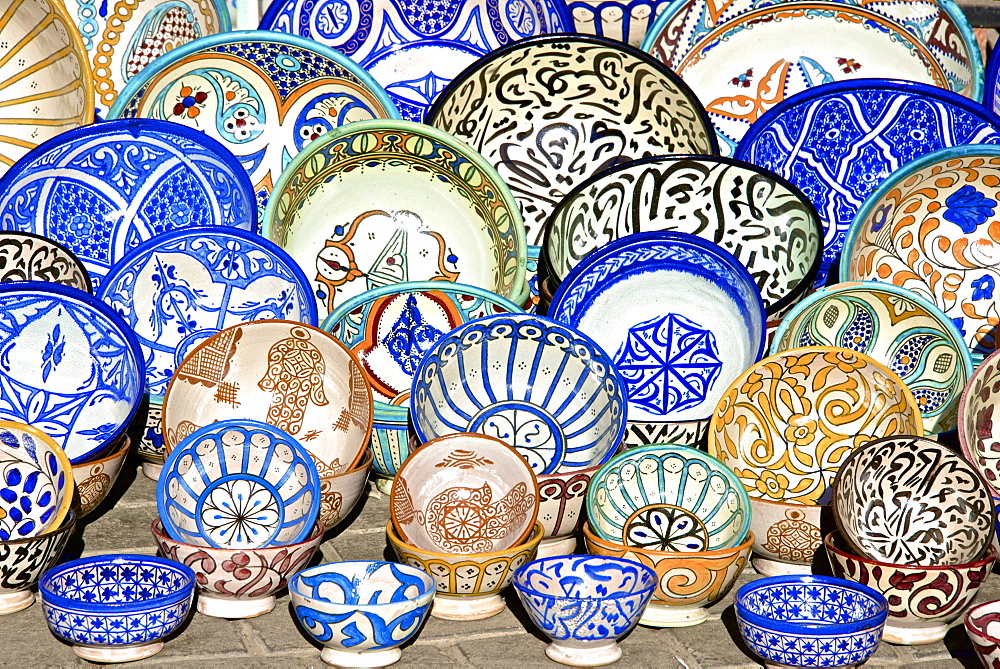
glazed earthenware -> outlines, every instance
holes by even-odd
[[[0,282],[40,281],[58,283],[92,293],[92,288],[88,272],[80,259],[70,250],[57,242],[46,237],[26,232],[7,231],[0,233]]]
[[[373,460],[372,454],[369,452],[364,455],[360,464],[345,472],[338,474],[320,475],[320,502],[319,519],[328,531],[347,518],[367,488],[366,484]]]
[[[825,536],[824,545],[835,575],[871,587],[884,595],[889,602],[889,615],[882,638],[893,644],[914,645],[932,643],[944,639],[952,622],[960,618],[973,602],[996,561],[996,551],[991,548],[985,556],[969,563],[946,566],[922,566],[889,563],[861,557],[847,550],[838,532]]]
[[[51,568],[60,558],[75,530],[77,517],[74,511],[70,510],[58,526],[51,527],[43,533],[32,537],[0,541],[0,615],[15,613],[31,606],[36,601],[31,589],[38,581],[42,574]]]
[[[289,585],[293,612],[306,634],[324,645],[320,658],[332,666],[378,667],[390,665],[402,658],[402,652],[399,647],[417,634],[426,618],[435,595],[435,580],[418,568],[381,561],[356,561],[317,565],[295,575]]]
[[[596,466],[585,469],[537,476],[540,502],[537,520],[543,525],[544,535],[538,549],[538,558],[573,554],[577,547],[577,531],[584,519],[584,506],[588,487],[592,477],[601,466]]]
[[[969,610],[964,619],[964,628],[979,658],[986,669],[996,669],[1000,664],[1000,630],[996,624],[1000,619],[1000,601],[996,600],[978,604]]]
[[[414,377],[411,398],[411,416],[419,442],[458,432],[477,432],[497,437],[516,448],[538,475],[582,469],[606,462],[620,445],[625,431],[625,391],[620,377],[607,355],[585,335],[544,317],[514,314],[491,316],[473,321],[444,336],[423,358]]]
[[[37,428],[17,422],[0,420],[0,542],[38,536],[50,528],[58,528],[70,510],[75,488],[70,461],[57,442]]]
[[[394,479],[390,501],[390,517],[398,536],[406,543],[424,550],[459,554],[496,552],[524,542],[534,527],[539,507],[538,482],[530,466],[514,449],[499,439],[479,434],[453,434],[434,439],[422,445],[405,461]]]
[[[866,79],[823,85],[787,98],[760,117],[741,141],[734,156],[778,173],[800,189],[814,203],[825,227],[824,255],[816,285],[824,285],[834,262],[839,258],[847,230],[866,198],[888,177],[902,166],[936,150],[951,146],[1000,142],[1000,118],[974,102],[942,89],[914,82]],[[867,278],[843,274],[849,263],[846,257],[841,265],[841,281]]]
[[[515,574],[513,584],[520,600],[532,621],[552,641],[544,652],[553,661],[572,666],[601,666],[618,660],[623,652],[616,641],[635,626],[653,595],[657,581],[655,572],[643,565],[621,558],[598,556],[561,556],[536,560],[519,568]]]
[[[131,438],[127,435],[122,435],[117,443],[111,446],[107,455],[103,457],[72,466],[72,471],[76,487],[76,495],[78,518],[83,519],[96,509],[109,494],[131,449]]]
[[[575,33],[597,35],[617,40],[639,48],[648,31],[662,12],[672,4],[671,0],[571,0],[566,3],[572,16]]]
[[[963,394],[959,407],[959,422],[957,431],[963,454],[974,465],[990,486],[994,497],[1000,497],[1000,424],[994,429],[994,410],[1000,398],[995,389],[1000,381],[1000,351],[991,355],[976,369]]]
[[[200,546],[236,550],[291,544],[305,540],[313,530],[320,507],[320,488],[319,477],[308,451],[285,432],[268,424],[250,420],[229,420],[215,422],[188,435],[168,456],[157,484],[157,507],[166,532],[172,539]]]
[[[897,373],[916,398],[921,413],[924,434],[935,434],[952,430],[957,423],[958,403],[972,371],[972,360],[962,336],[948,317],[935,306],[911,291],[875,281],[836,284],[816,292],[806,298],[785,316],[775,334],[770,349],[772,353],[798,347],[819,345],[841,347],[865,353]]]
[[[751,563],[757,572],[766,576],[774,576],[812,573],[815,566],[821,562],[823,536],[836,529],[831,507],[827,505],[808,505],[770,500],[751,496],[751,531],[755,538]]]

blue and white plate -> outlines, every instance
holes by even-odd
[[[250,420],[229,420],[213,423],[190,434],[167,457],[158,481],[157,502],[160,519],[171,538],[189,544],[219,548],[256,548],[294,543],[305,539],[314,526],[320,508],[320,484],[318,472],[309,453],[287,433],[268,424]]]
[[[142,120],[99,123],[67,132],[39,146],[20,160],[0,180],[0,229],[38,233],[65,245],[83,261],[96,287],[111,265],[145,240],[169,230],[192,226],[223,225],[255,231],[258,225],[252,187],[243,169],[228,150],[206,135],[171,123]]]
[[[160,402],[175,368],[195,346],[223,328],[242,322],[270,319],[293,320],[316,326],[317,310],[308,279],[297,264],[282,250],[261,236],[233,228],[211,227],[179,230],[156,237],[140,245],[113,266],[98,290],[98,297],[116,309],[134,330],[146,357],[146,391]]]
[[[101,451],[125,431],[136,411],[144,391],[145,373],[142,351],[134,334],[117,313],[95,297],[76,289],[52,283],[23,282],[0,284],[0,419],[32,425],[49,435],[62,447],[73,464],[84,462]]]

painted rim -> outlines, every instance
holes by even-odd
[[[761,578],[746,584],[739,588],[734,603],[737,617],[764,629],[776,629],[784,633],[793,633],[797,630],[827,636],[845,635],[863,631],[884,625],[888,614],[888,603],[883,595],[870,587],[848,580],[825,576],[803,575],[789,575]],[[847,592],[862,593],[879,603],[878,612],[869,617],[849,623],[838,623],[828,624],[779,621],[748,610],[744,600],[755,590],[776,585],[807,586],[811,584],[836,586]],[[793,629],[780,629],[789,627]]]
[[[72,44],[73,49],[81,59],[81,76],[84,87],[84,124],[81,128],[94,123],[96,116],[96,87],[90,57],[90,53],[87,49],[75,21],[62,0],[46,0],[46,4],[60,17],[65,24],[69,40]]]
[[[435,560],[443,560],[463,562],[473,561],[478,562],[486,561],[492,558],[516,555],[524,551],[535,551],[544,536],[544,529],[540,521],[536,520],[528,539],[522,543],[513,545],[505,549],[491,552],[459,554],[430,551],[416,547],[402,540],[395,531],[392,521],[388,520],[386,528],[387,538],[394,549],[411,553],[422,561]],[[489,593],[473,592],[471,593],[445,593],[447,594],[476,595]],[[449,573],[453,566],[449,561]],[[497,592],[497,588],[487,592]]]
[[[988,607],[996,609],[995,613],[1000,611],[1000,602],[995,600],[993,601],[982,602],[971,607],[963,617],[964,626],[968,634],[973,635],[985,640],[989,643],[1000,645],[1000,639],[989,634],[983,629],[972,624],[972,618],[975,613]]]
[[[956,565],[930,565],[926,566],[898,564],[873,560],[869,558],[851,553],[837,545],[837,540],[846,541],[839,529],[835,532],[830,532],[824,536],[823,542],[827,550],[842,556],[846,559],[867,564],[893,568],[906,571],[952,571],[977,568],[981,567],[997,559],[997,550],[991,545],[987,545],[984,557],[968,563]]]
[[[338,608],[352,611],[368,611],[375,612],[386,607],[410,604],[421,606],[429,604],[436,592],[435,580],[426,572],[421,569],[408,565],[394,562],[358,560],[354,561],[342,561],[314,566],[300,571],[290,578],[288,584],[289,591],[307,601],[316,601],[325,607]],[[303,578],[329,573],[342,575],[344,567],[355,566],[364,568],[366,574],[370,574],[379,568],[390,565],[409,576],[419,579],[422,588],[417,596],[401,602],[390,602],[379,604],[348,604],[319,600],[301,590],[301,582]]]
[[[43,604],[47,603],[61,608],[79,612],[87,616],[103,616],[130,613],[177,604],[193,596],[195,588],[195,572],[185,565],[160,557],[126,554],[111,554],[74,560],[55,567],[44,574],[38,585]],[[180,589],[168,595],[132,602],[117,604],[98,602],[86,602],[82,600],[67,598],[52,591],[51,581],[64,573],[81,567],[132,563],[137,567],[150,566],[179,572],[187,581]]]
[[[650,594],[659,587],[659,580],[655,572],[647,566],[627,559],[611,556],[561,555],[537,559],[520,566],[513,575],[512,582],[517,591],[533,596],[543,598],[547,600],[557,600],[578,602],[605,601],[612,599],[608,595],[574,596],[563,594],[544,593],[530,587],[523,582],[523,576],[529,568],[543,564],[554,564],[570,562],[587,562],[591,561],[597,564],[614,564],[623,569],[637,569],[645,575],[650,584],[640,589],[626,593],[618,593],[625,597],[640,597]]]

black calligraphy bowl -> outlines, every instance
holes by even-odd
[[[53,566],[62,554],[75,528],[76,522],[76,513],[71,509],[57,528],[51,528],[40,535],[22,539],[0,542],[0,615],[17,612],[30,606],[35,601],[31,589],[38,581],[43,573]]]

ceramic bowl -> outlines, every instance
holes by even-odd
[[[577,546],[577,532],[584,518],[584,506],[588,487],[593,476],[600,466],[594,466],[586,469],[538,476],[539,498],[540,502],[537,519],[544,527],[544,534],[538,550],[538,558],[573,554]]]
[[[542,0],[530,3],[520,3],[513,0],[466,0],[441,6],[416,6],[391,0],[376,0],[365,5],[339,4],[336,9],[307,0],[273,0],[260,22],[261,29],[295,34],[318,41],[343,53],[362,66],[384,87],[406,119],[422,122],[427,108],[452,78],[487,53],[512,42],[536,35],[573,31],[573,23],[562,0]]]
[[[492,291],[521,304],[529,293],[524,276],[526,255],[523,223],[511,193],[491,165],[457,139],[432,128],[406,121],[355,122],[310,145],[283,172],[264,217],[264,235],[286,250],[304,268],[309,268],[321,318],[363,291],[410,280],[458,281]]]
[[[566,472],[602,464],[614,454],[624,436],[626,408],[624,386],[610,359],[592,340],[577,331],[540,316],[510,314],[481,318],[450,332],[425,354],[414,377],[411,399],[411,416],[419,442],[458,432],[477,432],[500,438],[520,451],[537,475]]]
[[[975,146],[960,146],[932,153],[901,167],[885,178],[858,209],[846,237],[840,271],[841,281],[870,280],[907,289],[937,306],[961,333],[976,365],[996,349],[996,323],[1000,316],[991,296],[1000,277],[989,225],[1000,194],[1000,147],[980,145],[981,142],[1000,142],[1000,134],[981,127]]]
[[[189,614],[195,591],[195,574],[189,567],[161,558],[135,555],[113,554],[74,560],[49,570],[38,583],[45,618],[52,633],[70,643],[78,656],[92,662],[126,662],[150,657],[163,649],[163,638],[179,628]]]
[[[341,474],[320,476],[320,502],[319,519],[328,531],[347,518],[367,488],[366,486],[373,459],[370,452],[365,454],[360,464],[353,468]]]
[[[667,423],[708,418],[726,388],[739,374],[759,360],[764,350],[766,317],[759,289],[745,267],[724,249],[693,234],[666,232],[636,233],[604,245],[577,264],[558,288],[547,315],[589,336],[609,355],[624,381],[628,399],[628,420],[633,423]]]
[[[899,167],[935,150],[960,144],[1000,143],[1000,119],[975,102],[935,87],[908,81],[865,79],[825,85],[797,94],[774,106],[757,120],[736,149],[735,157],[776,172],[801,190],[815,204],[825,228],[824,254],[816,285],[823,286],[834,262],[839,258],[847,230],[865,199]],[[841,280],[859,280],[867,277],[845,277],[849,254],[841,265]]]
[[[40,430],[29,425],[10,421],[0,421],[0,541],[33,537],[53,528],[58,528],[70,510],[75,488],[70,461],[57,442]]]
[[[463,140],[495,166],[522,208],[529,244],[541,245],[545,224],[557,203],[579,183],[613,165],[653,155],[716,153],[715,137],[701,103],[676,75],[647,54],[615,40],[585,35],[553,35],[517,41],[484,57],[458,75],[440,95],[427,115],[427,122]]]
[[[423,550],[460,554],[496,552],[523,543],[533,529],[539,509],[539,484],[532,469],[516,450],[499,439],[479,434],[458,433],[432,439],[411,454],[395,477],[390,502],[391,521],[401,540]]]
[[[276,603],[276,593],[285,587],[290,577],[307,566],[319,547],[326,527],[318,522],[306,538],[300,541],[283,545],[252,548],[214,548],[189,544],[174,540],[166,533],[160,519],[152,523],[152,534],[163,557],[191,568],[194,572],[198,594],[197,611],[212,617],[235,619],[255,617],[273,610]]]
[[[738,626],[743,640],[752,651],[764,660],[766,667],[788,666],[795,667],[845,667],[863,663],[875,652],[881,638],[888,612],[886,599],[874,589],[842,579],[820,576],[780,576],[756,580],[741,587],[736,594],[735,607]]]
[[[713,415],[707,443],[709,452],[735,471],[752,497],[803,505],[827,504],[830,498],[829,484],[851,451],[882,436],[920,434],[921,424],[918,404],[897,374],[863,353],[830,347],[815,346],[793,349],[766,358],[743,373],[725,393]]]
[[[967,564],[981,558],[993,540],[997,517],[990,488],[973,466],[946,446],[929,439],[914,437],[884,437],[853,450],[842,464],[833,482],[832,501],[834,516],[841,533],[854,553],[876,561],[917,566],[942,566]]]
[[[76,486],[77,513],[80,519],[85,518],[99,506],[109,494],[131,449],[131,441],[128,435],[122,435],[117,442],[111,446],[107,455],[101,458],[72,466],[72,472]]]
[[[996,551],[991,548],[986,556],[967,563],[944,566],[923,566],[896,564],[868,559],[848,551],[838,532],[825,536],[824,545],[835,575],[875,589],[885,596],[889,605],[889,615],[882,638],[893,644],[914,645],[932,643],[944,639],[952,622],[960,618],[973,602],[997,558]]]
[[[623,654],[616,641],[635,626],[653,595],[657,582],[656,574],[646,566],[625,559],[599,556],[561,556],[536,560],[518,568],[512,583],[532,622],[553,641],[546,648],[546,655],[554,661],[571,666],[600,666],[617,661]]]
[[[75,530],[77,517],[71,509],[59,525],[33,537],[0,542],[0,615],[15,613],[31,606],[35,599],[31,589],[38,581],[40,577],[58,561]]]
[[[9,0],[5,4],[3,24],[0,28],[0,42],[3,46],[3,59],[0,68],[0,84],[6,103],[0,112],[0,175],[36,145],[72,129],[92,123],[94,119],[94,85],[89,68],[86,49],[70,15],[60,0]]]
[[[731,469],[711,456],[695,448],[666,444],[660,444],[628,449],[615,456],[593,475],[586,496],[586,510],[591,529],[604,540],[644,549],[674,552],[700,552],[741,545],[749,531],[751,510],[749,498],[741,482]]]
[[[238,323],[266,319],[282,319],[317,325],[316,308],[308,279],[293,259],[275,245],[256,234],[229,227],[214,226],[207,228],[186,228],[158,235],[141,244],[116,262],[102,281],[97,296],[115,309],[133,329],[142,347],[146,362],[146,392],[160,402],[175,369],[194,347],[221,329]]]
[[[88,272],[80,259],[66,247],[49,238],[26,232],[7,231],[0,233],[0,282],[42,281],[63,284],[90,293],[92,288]]]
[[[328,665],[379,667],[393,664],[403,656],[399,646],[415,636],[426,618],[435,595],[435,581],[419,568],[380,561],[355,561],[319,565],[296,574],[289,584],[293,613],[306,633],[324,646],[321,657]]]
[[[585,523],[583,527],[583,535],[588,553],[595,555],[623,558],[648,567],[656,572],[657,582],[653,597],[639,621],[641,625],[653,627],[684,627],[696,625],[706,621],[710,614],[708,608],[727,594],[748,563],[754,540],[752,532],[741,544],[732,547],[696,552],[668,552],[628,546],[602,539]]]
[[[995,408],[1000,398],[1000,351],[989,356],[974,372],[962,396],[959,408],[959,422],[957,431],[963,454],[974,465],[990,486],[993,496],[1000,497],[1000,421],[995,429],[993,418]]]
[[[673,4],[672,0],[658,0],[651,2],[644,0],[614,0],[610,2],[603,0],[573,0],[566,3],[572,16],[575,32],[606,37],[623,42],[635,47],[640,47],[648,31],[660,14]]]
[[[0,345],[3,373],[0,377],[0,419],[30,424],[51,436],[74,465],[98,456],[126,430],[136,412],[142,397],[145,373],[142,352],[133,332],[110,307],[83,291],[53,283],[0,283]]]
[[[175,122],[203,132],[227,147],[247,168],[259,208],[262,212],[275,183],[291,158],[324,134],[349,122],[379,118],[398,118],[398,112],[383,89],[362,69],[345,56],[313,40],[267,31],[234,31],[198,39],[156,59],[130,80],[109,111],[108,118],[144,118]]]
[[[218,421],[194,432],[183,440],[167,459],[157,485],[157,506],[166,531],[175,540],[200,546],[238,550],[297,543],[309,536],[318,516],[320,501],[319,477],[308,452],[288,434],[265,423],[248,420]]]
[[[809,505],[788,503],[751,497],[751,531],[755,538],[751,562],[758,573],[768,576],[811,574],[815,566],[822,563],[822,543],[824,535],[837,529],[830,505]]]
[[[312,456],[321,477],[341,473],[355,467],[363,457],[371,429],[372,407],[371,391],[356,357],[338,341],[325,332],[298,322],[270,320],[240,324],[224,329],[198,344],[178,366],[164,396],[162,427],[166,451],[170,451],[191,432],[214,421],[230,419],[260,419],[284,431],[302,443]]]
[[[1000,620],[1000,599],[979,604],[969,610],[964,619],[964,625],[967,635],[984,667],[988,669],[995,669],[1000,663],[1000,630],[997,625]]]
[[[469,621],[491,617],[505,611],[506,605],[499,592],[508,586],[514,573],[518,568],[534,559],[544,531],[540,523],[536,523],[531,535],[525,542],[497,552],[464,554],[444,553],[420,550],[402,541],[396,533],[390,520],[386,529],[388,540],[400,562],[420,569],[431,575],[435,582],[436,592],[431,614],[440,619]]]

